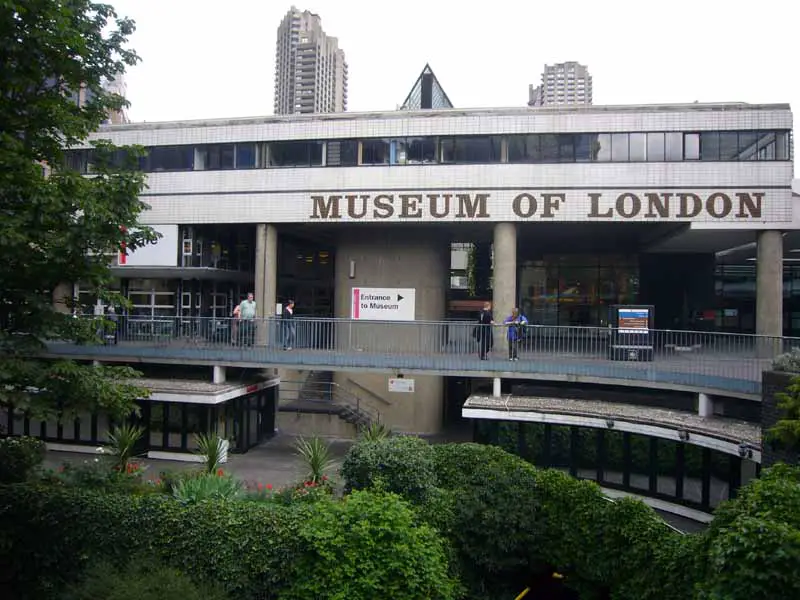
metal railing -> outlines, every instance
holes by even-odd
[[[522,328],[482,325],[465,321],[434,321],[394,322],[311,318],[277,319],[161,318],[119,317],[115,324],[98,318],[98,342],[84,353],[128,355],[143,357],[171,356],[213,361],[266,362],[285,364],[363,368],[372,366],[437,371],[499,371],[587,375],[609,378],[642,379],[710,386],[729,381],[760,382],[761,374],[776,356],[800,345],[800,339],[737,334],[670,330],[637,330],[609,328],[529,325]],[[64,349],[65,344],[51,344],[51,352],[78,354]],[[756,393],[756,386],[750,385],[746,393]]]
[[[356,394],[348,390],[335,382],[329,381],[303,381],[281,380],[280,405],[286,405],[298,401],[302,403],[316,404],[321,406],[328,405],[351,410],[362,419],[365,426],[380,421],[380,412],[365,402]]]

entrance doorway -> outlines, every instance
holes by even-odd
[[[290,299],[294,299],[296,304],[296,315],[300,317],[315,318],[329,318],[334,316],[334,283],[335,271],[334,252],[332,247],[303,238],[285,236],[279,241],[278,256],[278,303],[284,303]]]

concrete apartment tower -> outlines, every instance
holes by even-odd
[[[343,50],[338,47],[338,38],[327,36],[322,28],[320,16],[307,10],[301,11],[292,5],[277,30],[274,114],[301,114],[342,112],[347,110],[348,68]]]
[[[534,88],[532,83],[529,87],[529,106],[574,105],[592,105],[592,78],[586,66],[573,61],[551,65],[545,65],[542,75],[542,83]]]

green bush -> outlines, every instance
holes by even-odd
[[[395,436],[374,441],[366,440],[353,445],[346,456],[341,471],[347,491],[373,487],[379,481],[383,481],[384,490],[397,493],[413,502],[421,502],[437,484],[434,467],[434,457],[432,447],[425,441],[419,438],[408,436]]]
[[[666,527],[650,508],[637,501],[610,502],[595,484],[574,479],[558,471],[537,469],[525,461],[498,448],[471,444],[433,445],[436,472],[441,486],[453,493],[450,522],[446,527],[437,525],[451,540],[472,598],[513,598],[532,576],[553,568],[567,575],[566,583],[589,598],[607,588],[619,599],[643,600],[691,597],[694,563],[680,564],[687,559],[683,537]],[[665,588],[663,580],[652,573],[673,573],[675,579]],[[441,511],[422,511],[424,515]]]
[[[43,463],[46,447],[43,441],[30,437],[7,437],[0,439],[0,483],[13,483],[25,481],[34,469]]]
[[[206,502],[184,505],[165,495],[134,495],[61,487],[47,487],[19,484],[0,487],[0,516],[5,524],[0,531],[0,597],[24,600],[53,600],[67,585],[76,581],[88,565],[103,561],[123,565],[133,556],[148,556],[161,564],[180,570],[200,584],[217,583],[233,598],[271,598],[285,582],[286,570],[293,557],[299,512],[277,504],[244,502]]]
[[[753,481],[739,491],[737,498],[721,505],[703,539],[702,553],[707,557],[706,569],[701,586],[701,598],[735,600],[758,597],[771,598],[800,598],[800,579],[797,575],[797,566],[800,562],[800,468],[783,465],[778,465],[763,472],[761,478]]]
[[[0,597],[22,600],[55,600],[67,586],[78,583],[87,566],[101,562],[122,566],[135,557],[146,556],[159,564],[182,572],[198,585],[217,585],[232,598],[265,600],[298,597],[298,579],[325,581],[330,586],[326,598],[348,598],[374,581],[391,586],[400,578],[410,586],[407,595],[397,594],[394,598],[452,598],[441,542],[432,528],[414,522],[415,515],[394,497],[365,493],[340,504],[327,495],[317,503],[237,502],[206,501],[185,505],[166,495],[133,495],[94,490],[24,484],[0,486],[0,566]],[[336,555],[336,560],[327,560],[312,568],[306,557],[313,552]],[[354,588],[339,573],[340,563],[357,572],[358,587]],[[394,557],[395,562],[385,566],[381,557]],[[405,569],[400,577],[394,569]]]
[[[407,600],[449,600],[457,597],[458,585],[448,574],[447,558],[442,540],[430,526],[415,524],[416,515],[400,497],[393,494],[362,492],[356,491],[341,501],[324,501],[317,503],[302,522],[298,531],[299,549],[298,558],[294,562],[289,585],[280,595],[281,600],[370,600],[379,597]]]
[[[207,500],[231,500],[241,496],[244,491],[242,483],[230,475],[220,474],[222,475],[204,473],[202,476],[185,478],[178,481],[172,488],[172,494],[175,499],[184,503],[195,503]]]
[[[89,567],[86,578],[80,583],[71,587],[64,596],[64,600],[224,600],[226,595],[213,586],[196,585],[190,578],[178,570],[148,562],[138,562],[119,568],[107,563],[100,563]]]

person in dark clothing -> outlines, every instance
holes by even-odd
[[[283,308],[282,315],[283,339],[283,350],[292,350],[295,341],[296,335],[296,324],[294,321],[294,312],[295,304],[293,300],[288,300]]]
[[[479,355],[481,360],[486,360],[488,354],[491,350],[493,346],[493,332],[492,327],[494,323],[491,307],[491,303],[486,302],[483,308],[479,314],[478,321],[473,334],[479,346]]]

